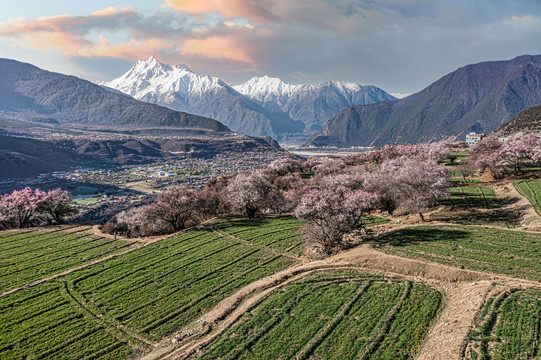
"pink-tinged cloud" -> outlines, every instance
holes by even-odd
[[[128,14],[132,14],[130,15],[135,16],[137,15],[136,11],[134,7],[123,7],[119,8],[111,7],[107,7],[107,8],[95,11],[90,14],[90,16],[99,17],[106,17],[113,16],[117,15],[121,13]]]
[[[270,9],[268,0],[186,0],[164,0],[167,6],[185,13],[200,15],[206,13],[219,13],[227,19],[244,18],[258,22],[266,22],[277,17]]]
[[[250,54],[250,49],[241,39],[231,36],[213,36],[202,39],[189,39],[183,44],[181,54],[183,56],[193,57],[193,56],[210,58],[218,60],[228,60],[241,63],[255,67],[256,65],[255,61]]]
[[[6,23],[0,25],[0,35],[10,38],[13,42],[22,47],[35,49],[45,52],[53,49],[70,56],[95,57],[111,57],[128,60],[144,58],[165,50],[174,50],[176,46],[174,41],[156,38],[144,39],[132,39],[114,44],[110,43],[108,39],[100,35],[95,38],[89,38],[88,33],[96,28],[103,27],[113,29],[115,26],[101,23],[94,28],[93,23],[97,21],[101,21],[105,18],[110,18],[114,21],[119,15],[126,16],[134,16],[138,15],[131,9],[125,8],[118,9],[114,8],[109,8],[92,13],[86,17],[72,17],[68,15],[62,15],[50,17],[42,17],[34,19],[19,18],[10,20]]]
[[[46,52],[54,50],[69,56],[90,58],[95,57],[109,57],[127,60],[145,59],[152,55],[174,62],[180,62],[185,58],[202,60],[223,61],[241,68],[256,67],[256,62],[251,52],[252,47],[247,45],[243,34],[252,33],[255,28],[249,24],[240,25],[231,21],[222,25],[201,27],[197,29],[185,28],[178,30],[171,29],[166,21],[152,17],[145,18],[132,8],[114,8],[110,7],[92,13],[87,16],[77,16],[63,15],[30,19],[25,18],[11,19],[4,23],[0,23],[0,36],[7,37],[16,45]],[[106,34],[112,34],[118,39],[114,42]]]

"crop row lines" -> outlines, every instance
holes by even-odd
[[[197,257],[189,262],[181,265],[161,275],[156,278],[152,278],[148,279],[144,278],[138,282],[132,283],[127,291],[117,293],[117,294],[102,301],[97,303],[97,306],[100,306],[107,302],[111,302],[111,301],[124,296],[149,284],[155,281],[155,279],[159,279],[169,275],[174,272],[191,265],[197,263],[201,261],[201,257]],[[226,246],[206,255],[205,257],[213,256],[233,247],[239,245],[234,243]]]
[[[306,358],[310,353],[332,330],[336,324],[346,312],[350,310],[352,306],[366,290],[371,284],[371,281],[366,281],[357,291],[353,296],[339,311],[327,324],[325,327],[321,329],[318,333],[300,352],[296,357],[296,360],[300,360]]]
[[[107,268],[103,269],[99,269],[96,271],[88,273],[73,280],[75,284],[91,277],[96,276],[100,274],[104,271],[109,270],[116,267],[125,265],[123,261],[119,261],[116,263],[111,265],[109,264]],[[134,253],[129,256],[131,256],[130,261],[133,261],[140,258],[146,257],[150,255],[151,257],[149,261],[153,259],[153,256],[157,256],[156,251],[151,253],[142,250],[137,253]],[[185,239],[187,241],[201,236],[201,234]],[[166,246],[163,248],[158,249],[163,250],[168,248],[172,246]],[[172,255],[166,258],[167,259],[175,255]],[[165,239],[161,241],[166,241]],[[180,241],[183,242],[185,241]]]
[[[147,346],[156,346],[156,344],[142,337],[127,330],[119,324],[110,324],[105,317],[100,316],[85,305],[83,305],[83,299],[78,300],[76,293],[73,289],[72,290],[66,281],[61,281],[60,294],[72,304],[74,308],[83,314],[87,318],[95,323],[100,327],[107,328],[110,333],[114,335],[117,340],[130,343],[133,346],[147,348]]]
[[[407,280],[397,301],[385,316],[379,330],[374,339],[364,350],[358,357],[358,359],[369,359],[371,354],[382,340],[384,336],[388,331],[391,323],[399,308],[409,294],[411,287],[411,283]]]
[[[101,284],[89,290],[82,292],[82,294],[87,294],[92,292],[109,286],[123,279],[135,274],[140,271],[152,269],[156,267],[160,264],[180,255],[184,254],[188,251],[198,246],[203,246],[216,240],[214,238],[203,243],[196,245],[192,248],[185,250],[180,251],[167,256],[157,261],[152,262],[151,266],[146,266],[147,262],[145,261],[144,265],[139,266],[128,272],[111,280]],[[201,260],[200,257],[193,261],[182,265],[173,269],[158,277],[153,279],[158,279],[168,275],[173,272],[183,268]],[[231,245],[221,249],[216,252],[208,254],[210,256],[214,255],[214,254],[231,247],[235,245]],[[150,258],[149,261],[152,261],[153,258]],[[133,286],[130,290],[134,290]]]

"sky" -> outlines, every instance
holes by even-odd
[[[184,63],[199,74],[217,76],[234,85],[243,82],[254,76],[267,75],[280,78],[289,83],[320,83],[331,79],[378,86],[389,92],[411,93],[419,91],[446,74],[462,66],[483,61],[510,59],[523,54],[541,54],[541,0],[202,0],[99,0],[85,1],[63,0],[0,0],[0,57],[28,62],[45,69],[81,77],[90,80],[110,80],[124,73],[139,59],[146,59],[152,55],[162,62],[170,64]]]

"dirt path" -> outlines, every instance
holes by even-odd
[[[145,359],[183,359],[198,351],[238,321],[242,315],[251,310],[278,289],[317,271],[326,271],[336,269],[354,269],[367,273],[388,276],[398,276],[417,283],[422,283],[435,288],[444,295],[445,305],[429,334],[419,355],[419,359],[460,359],[465,340],[471,328],[477,313],[482,306],[490,290],[494,288],[494,283],[517,286],[525,288],[534,287],[541,287],[541,283],[474,271],[460,269],[444,265],[399,257],[382,253],[365,244],[326,259],[297,265],[248,285],[222,301],[214,308],[199,319],[196,326],[164,340],[159,347],[142,358]]]
[[[163,340],[149,353],[143,359],[183,359],[198,351],[237,322],[245,313],[253,309],[276,290],[316,272],[340,269],[353,269],[366,273],[387,276],[394,276],[433,287],[442,293],[445,305],[435,321],[418,356],[419,359],[460,359],[469,331],[489,294],[509,287],[520,288],[541,287],[541,283],[481,272],[461,269],[445,265],[391,255],[377,251],[368,244],[364,244],[323,260],[309,261],[302,258],[300,264],[259,280],[246,286],[222,301],[198,320],[195,324],[172,337]],[[532,231],[541,230],[541,220],[527,199],[518,193],[512,184],[505,184],[493,188],[497,196],[509,200],[507,206],[520,208],[525,213],[522,230]],[[28,286],[33,286],[122,255],[164,239],[180,235],[178,233],[165,236],[134,240],[117,237],[121,240],[132,242],[131,246],[126,250],[39,280]],[[400,221],[377,226],[376,237],[403,229],[422,225],[433,226],[450,226],[454,224],[443,222],[434,222],[422,223],[411,221]],[[95,235],[112,238],[114,236],[101,233],[95,226],[92,231]],[[1,297],[25,288],[21,287],[0,294]],[[500,229],[496,226],[488,226]]]
[[[522,230],[541,231],[541,219],[528,199],[518,192],[515,187],[511,182],[506,182],[508,183],[499,184],[492,187],[497,197],[503,200],[505,204],[505,208],[516,210],[522,213],[521,226]]]

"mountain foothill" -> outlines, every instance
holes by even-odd
[[[255,77],[244,83],[233,86],[216,77],[196,74],[187,65],[166,65],[151,57],[144,61],[138,61],[123,75],[109,82],[95,83],[71,76],[46,71],[29,64],[0,58],[0,124],[5,129],[36,127],[47,129],[103,130],[136,134],[146,134],[164,136],[201,135],[219,137],[235,132],[253,136],[268,136],[283,142],[296,137],[311,146],[380,146],[390,143],[414,143],[447,139],[460,139],[469,132],[487,133],[502,127],[525,109],[541,104],[541,56],[523,55],[507,61],[491,61],[465,66],[444,76],[419,92],[399,100],[375,86],[365,86],[351,82],[330,81],[320,84],[289,84],[280,79],[267,76]],[[509,123],[513,131],[531,129],[527,122],[532,116],[522,116],[519,120]]]

